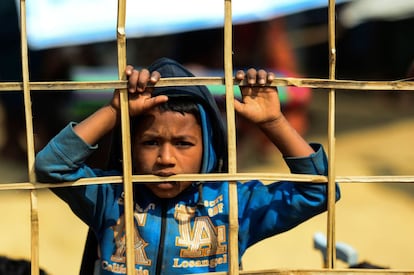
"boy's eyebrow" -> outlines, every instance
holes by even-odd
[[[140,138],[164,138],[164,135],[159,134],[155,133],[145,133],[141,135],[140,134]],[[171,138],[175,139],[197,139],[195,135],[183,134],[179,134],[181,135],[176,135]]]
[[[195,136],[191,135],[177,135],[179,136],[175,136],[174,139],[178,139],[183,140],[183,139],[185,140],[187,139],[194,140],[192,139],[196,140],[197,138]]]

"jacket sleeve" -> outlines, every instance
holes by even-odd
[[[91,146],[85,143],[81,138],[77,136],[73,129],[73,123],[70,123],[58,134],[37,154],[35,162],[35,169],[38,181],[46,183],[53,183],[73,181],[77,180],[81,178],[102,176],[115,174],[96,169],[91,168],[85,164],[86,159],[96,150],[97,146]],[[74,213],[86,223],[95,228],[99,226],[104,215],[108,215],[105,211],[105,204],[110,204],[114,202],[116,194],[112,185],[108,184],[101,184],[99,185],[93,185],[51,188],[52,191],[67,203],[68,203]]]
[[[251,181],[239,186],[239,219],[240,249],[243,251],[253,244],[268,237],[281,233],[290,229],[318,214],[326,210],[327,194],[327,183],[319,184],[284,182],[277,182],[267,185],[257,181]],[[284,158],[292,173],[303,174],[326,175],[328,167],[326,155],[321,145],[317,144],[310,144],[316,152],[307,157],[295,158]],[[336,199],[340,199],[340,191],[338,185],[336,185]]]
[[[71,181],[86,177],[94,177],[103,173],[98,170],[93,170],[85,164],[86,159],[97,149],[97,146],[91,146],[87,144],[80,138],[76,134],[73,129],[74,123],[70,123],[57,135],[37,154],[35,162],[35,168],[37,179],[38,181],[47,183]]]

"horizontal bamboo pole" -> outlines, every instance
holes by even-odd
[[[284,181],[289,181],[301,183],[315,184],[327,182],[327,177],[315,175],[292,174],[274,173],[239,173],[235,174],[189,174],[177,175],[166,178],[159,177],[151,175],[134,175],[132,178],[134,183],[152,183],[172,180],[177,181],[245,181],[258,179],[269,182]],[[34,183],[26,182],[4,183],[0,183],[0,191],[9,190],[28,190],[35,189],[56,188],[74,186],[78,186],[94,184],[106,184],[111,183],[118,184],[122,183],[122,176],[111,176],[107,177],[83,178],[73,182],[57,183]],[[338,183],[383,183],[392,184],[401,183],[405,184],[414,183],[414,175],[409,176],[337,176],[335,181]]]
[[[383,91],[387,90],[396,91],[414,91],[414,81],[410,80],[380,81],[366,81],[344,80],[317,79],[315,78],[275,78],[270,86],[288,86],[314,88],[327,89],[352,90],[374,90]],[[39,82],[29,82],[30,90],[34,91],[43,90],[41,91],[54,90],[93,90],[116,89],[123,89],[127,87],[127,80],[114,80],[112,81],[61,81]],[[225,85],[224,77],[181,77],[179,78],[168,78],[160,79],[155,87],[178,86],[203,85]],[[23,82],[0,82],[0,92],[5,91],[23,91]],[[234,78],[234,84],[246,85],[245,81],[239,83]]]
[[[263,274],[272,275],[348,275],[346,274],[352,275],[356,274],[361,275],[386,275],[390,274],[397,275],[414,275],[414,270],[378,269],[351,269],[315,269],[307,270],[293,269],[289,269],[277,270],[279,269],[271,270],[247,271],[240,271],[239,275],[240,274],[247,275],[265,275]],[[214,273],[209,273],[197,274],[200,275],[225,275],[229,273],[225,272],[212,272]]]
[[[389,184],[394,183],[414,183],[414,177],[412,176],[337,176],[336,178],[336,182],[341,183],[385,183]]]

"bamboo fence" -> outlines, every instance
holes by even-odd
[[[329,79],[301,78],[275,78],[271,86],[292,86],[325,89],[329,92],[328,139],[329,172],[327,177],[323,176],[272,173],[238,173],[236,160],[235,123],[233,100],[233,84],[245,85],[235,81],[232,75],[233,70],[232,59],[232,5],[231,0],[224,0],[224,77],[209,77],[175,78],[161,79],[155,86],[218,85],[226,85],[226,103],[228,131],[229,165],[228,173],[218,174],[198,174],[176,175],[167,180],[189,180],[194,179],[216,181],[227,180],[231,183],[229,189],[231,209],[229,220],[230,226],[229,271],[213,274],[290,274],[414,274],[414,271],[386,270],[356,270],[348,269],[344,270],[335,268],[335,182],[394,183],[414,183],[414,176],[381,176],[337,177],[335,173],[335,96],[336,90],[391,91],[414,91],[414,82],[409,79],[393,81],[365,81],[339,80],[335,78],[336,58],[335,33],[335,0],[328,0],[329,72]],[[36,190],[44,188],[56,188],[92,184],[101,184],[114,183],[123,184],[125,192],[125,207],[127,246],[127,274],[134,274],[133,209],[132,182],[158,182],[166,180],[155,175],[132,175],[131,162],[128,107],[127,84],[123,71],[126,65],[126,37],[125,32],[126,10],[126,0],[118,0],[117,27],[118,69],[119,80],[111,81],[78,82],[74,81],[39,82],[31,82],[29,78],[27,31],[26,30],[26,0],[20,0],[21,52],[23,82],[0,82],[0,92],[8,91],[23,92],[27,135],[27,162],[29,182],[17,182],[0,184],[0,190],[26,190],[30,192],[31,236],[31,274],[35,275],[39,274],[39,226],[37,198]],[[76,181],[57,184],[41,184],[37,182],[34,170],[34,163],[35,155],[31,103],[31,92],[53,90],[80,90],[120,89],[122,145],[123,153],[123,177],[84,178]],[[327,250],[327,255],[324,268],[315,270],[278,270],[244,271],[239,270],[237,239],[238,234],[236,181],[252,180],[259,179],[267,181],[275,181],[288,180],[297,182],[318,183],[328,183]]]

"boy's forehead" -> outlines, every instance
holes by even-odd
[[[137,122],[135,136],[136,138],[145,137],[168,139],[173,139],[190,138],[201,139],[202,133],[201,127],[193,114],[186,113],[184,114],[178,112],[172,111],[156,111],[156,110],[147,114],[142,121]]]

